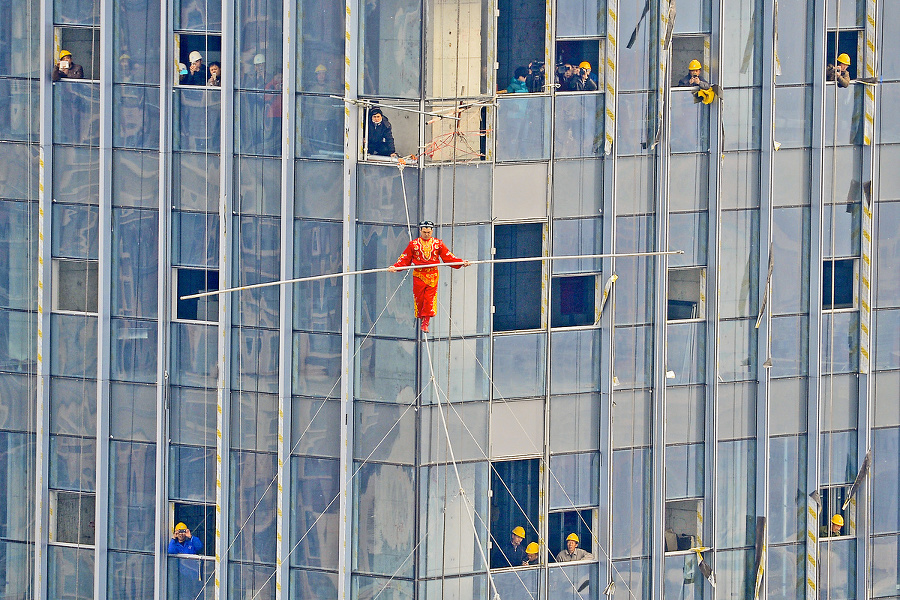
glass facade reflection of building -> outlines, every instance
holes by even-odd
[[[0,484],[0,597],[12,599],[413,598],[749,598],[830,598],[900,598],[900,232],[900,5],[859,0],[747,0],[637,3],[612,0],[349,0],[345,3],[249,0],[9,0],[0,7]],[[431,219],[454,253],[470,259],[619,255],[443,270],[428,347],[415,329],[408,275],[377,273],[183,300],[192,293],[387,265],[395,261],[419,219]],[[404,164],[367,153],[370,104],[382,107]],[[694,58],[718,96],[708,105],[679,83]],[[193,555],[168,553],[173,529],[182,522],[203,546]],[[518,526],[540,548],[527,567],[509,539]],[[825,66],[848,54],[850,86],[827,81]],[[50,80],[62,50],[85,78]],[[558,561],[572,532],[589,556],[573,562]],[[573,91],[565,65],[599,89]],[[707,582],[694,549],[699,547],[717,582]],[[518,68],[525,69],[524,91],[515,93]],[[208,80],[213,61],[221,66],[220,82]]]

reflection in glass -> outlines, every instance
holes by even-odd
[[[809,320],[807,316],[788,316],[772,318],[771,331],[771,351],[772,367],[770,373],[770,377],[787,377],[804,375],[808,374]]]
[[[68,598],[72,600],[91,600],[94,596],[93,592],[94,570],[94,559],[95,553],[93,548],[79,548],[51,545],[47,546],[47,564],[48,572],[47,576],[48,596],[55,598]]]
[[[730,320],[720,322],[719,349],[719,358],[720,378],[724,381],[739,381],[753,378],[756,371],[758,336],[755,327],[755,320]]]
[[[819,541],[818,571],[819,579],[818,585],[821,597],[831,600],[856,598],[857,578],[857,556],[855,539],[847,539],[829,540]]]
[[[157,304],[158,214],[153,211],[114,208],[112,218],[113,233],[112,246],[112,315],[119,316],[153,318],[157,317]]]
[[[51,375],[93,378],[97,376],[97,316],[51,314],[51,335],[54,342],[51,346]],[[10,323],[8,327],[11,331],[17,326],[21,326],[22,339],[27,339],[26,332],[35,330],[26,328],[31,324],[26,321],[22,323]],[[14,317],[17,313],[5,313]]]
[[[614,342],[614,373],[620,387],[644,387],[650,385],[653,372],[653,332],[650,326],[617,327]]]
[[[367,460],[412,464],[415,460],[416,412],[409,407],[412,405],[362,402],[355,402],[354,456]]]
[[[759,150],[761,141],[761,95],[760,88],[739,88],[727,90],[728,102],[724,104],[722,109],[723,137],[723,150]]]
[[[619,325],[651,322],[655,269],[652,259],[644,257],[618,258],[616,266],[619,277],[616,284],[615,323]],[[616,251],[621,253],[650,251],[654,249],[655,218],[651,216],[617,217],[616,240]]]
[[[291,566],[307,566],[330,569],[338,569],[338,556],[333,550],[338,547],[339,505],[335,500],[340,493],[340,463],[336,460],[321,459],[305,457],[291,457],[292,482],[291,497],[291,549],[290,558]]]
[[[294,204],[294,216],[301,218],[341,219],[343,204],[343,187],[342,162],[314,161],[295,161]]]
[[[303,157],[340,159],[344,153],[344,117],[343,102],[334,98],[326,96],[300,96],[298,100],[297,139],[296,157]]]
[[[406,403],[413,402],[415,397],[415,343],[411,341],[384,339],[369,337],[359,342],[355,392],[356,396],[361,399]]]
[[[604,94],[578,94],[569,96],[557,96],[556,105],[554,143],[554,151],[557,158],[569,158],[599,156],[603,153],[604,141]]]
[[[450,460],[451,456],[447,440],[448,430],[453,457],[457,460],[467,460],[486,459],[489,453],[488,446],[488,403],[484,402],[454,403],[449,405],[447,397],[442,397],[442,407],[432,406],[421,408],[421,420],[418,426],[420,460],[424,462],[444,462]]]
[[[762,18],[763,3],[752,0],[737,0],[724,5],[721,17],[723,29],[722,38],[723,61],[720,70],[722,77],[721,86],[726,87],[759,85],[762,73],[762,62],[759,56],[762,46],[761,42],[763,33]],[[729,98],[728,103],[734,102],[734,93],[726,92]]]
[[[665,557],[665,569],[664,598],[677,598],[681,600],[700,600],[704,598],[704,592],[707,585],[706,579],[700,572],[696,555],[692,553],[687,555],[669,556]]]
[[[175,92],[173,111],[174,111],[174,127],[178,133],[175,137],[176,149],[206,152],[218,152],[220,148],[220,91],[215,89],[199,89],[177,88]]]
[[[340,223],[298,220],[294,224],[294,278],[336,273],[341,270],[343,245],[342,241],[343,229]],[[340,277],[326,280],[304,282],[294,285],[294,329],[340,332],[341,327],[340,313],[342,284]]]
[[[228,531],[227,535],[232,559],[275,564],[275,522],[276,508],[275,504],[277,487],[271,484],[276,476],[276,456],[271,454],[237,451],[232,451],[230,455],[231,463],[230,495],[231,509],[228,519]]]
[[[597,600],[600,596],[602,584],[599,578],[599,574],[595,564],[584,564],[561,567],[552,567],[548,573],[548,597],[553,599],[572,600]]]
[[[549,158],[550,126],[550,97],[508,97],[500,98],[497,110],[497,161],[522,160],[537,160]]]
[[[695,98],[693,92],[680,91],[670,93],[670,151],[675,152],[703,152],[709,149],[709,123],[710,111],[704,105],[695,103]]]
[[[612,461],[613,480],[612,485],[612,557],[620,557],[637,556],[649,554],[651,537],[650,492],[650,449],[613,450]]]
[[[666,499],[672,499],[702,497],[704,492],[704,461],[705,451],[704,444],[666,446],[665,466],[666,474]]]
[[[232,331],[231,355],[233,367],[231,373],[231,383],[232,389],[239,390],[258,391],[270,393],[278,393],[278,371],[280,349],[278,331],[257,329],[246,327],[235,327]]]
[[[37,86],[37,81],[20,81],[8,79],[0,79],[0,97],[4,98],[3,108],[0,112],[0,140],[7,141],[37,141],[39,129],[37,102],[32,100],[38,98],[40,93]],[[4,44],[0,41],[0,47]]]
[[[616,154],[620,156],[643,154],[649,154],[649,148],[656,133],[650,131],[651,119],[650,95],[646,93],[628,93],[618,96],[619,110],[617,117]],[[623,62],[620,57],[619,71],[620,75],[627,73],[627,68],[623,69]],[[622,7],[628,6],[632,3],[626,3]],[[641,27],[642,32],[648,28]],[[618,83],[622,86],[622,78]]]
[[[115,85],[113,92],[113,144],[117,147],[159,149],[159,91],[155,88],[139,86],[133,86]]]
[[[364,94],[369,95],[407,98],[419,96],[421,69],[421,30],[422,26],[421,5],[419,0],[385,0],[378,2],[366,3],[361,15],[360,56],[362,67],[360,71],[360,88]]]
[[[866,86],[862,85],[853,85],[846,89],[835,86],[826,86],[825,100],[824,137],[826,146],[859,145],[863,140],[863,128],[864,114],[863,99]]]
[[[783,149],[773,155],[773,170],[772,179],[779,184],[772,189],[772,203],[775,207],[786,206],[809,205],[811,192],[811,149]],[[777,240],[779,236],[772,236]]]
[[[202,559],[199,555],[195,558],[188,558],[183,555],[177,558],[170,556],[167,560],[167,600],[212,600],[215,596],[215,561]]]
[[[807,147],[811,145],[812,125],[811,111],[812,101],[811,87],[776,87],[775,94],[775,112],[774,135],[782,149]]]
[[[493,382],[495,386],[495,393],[505,398],[517,397],[542,396],[545,392],[546,335],[535,333],[495,337],[493,348]]]
[[[297,58],[296,63],[299,67],[298,87],[299,91],[325,94],[342,94],[344,78],[344,6],[335,2],[319,2],[315,0],[300,0],[297,6],[299,43],[297,45]]]
[[[574,395],[551,396],[550,425],[550,452],[586,451],[599,449],[599,428],[600,394],[574,394]]]
[[[369,463],[355,463],[354,470],[356,477],[353,483],[353,505],[359,509],[353,512],[353,526],[352,569],[357,571],[395,576],[412,577],[414,563],[409,557],[410,549],[416,545],[414,537],[416,516],[414,487],[415,477],[413,468]],[[372,598],[369,594],[358,596]]]
[[[732,267],[721,270],[720,293],[720,318],[756,316],[757,306],[759,267],[759,212],[755,210],[723,212],[720,222],[721,231],[719,240],[722,263]]]
[[[58,82],[53,85],[53,113],[54,117],[53,130],[53,143],[99,146],[99,85],[88,81],[67,80]]]
[[[769,505],[775,509],[768,512],[767,531],[770,543],[799,542],[805,540],[806,524],[806,466],[807,462],[806,443],[806,436],[773,437],[769,443],[768,469],[769,473]]]
[[[238,254],[233,264],[234,286],[240,286],[251,284],[276,281],[280,279],[280,222],[278,218],[243,216],[236,219],[235,225],[239,228],[235,236]],[[277,286],[237,292],[232,317],[234,325],[268,327],[277,328],[280,305],[279,291]]]
[[[598,216],[602,211],[602,194],[597,192],[603,188],[603,162],[599,159],[584,159],[560,161],[554,163],[553,178],[553,216],[557,218],[588,216]]]
[[[769,597],[794,598],[801,598],[805,594],[806,584],[806,559],[805,544],[783,546],[768,546],[768,563],[766,571],[767,590]]]
[[[723,548],[741,547],[752,545],[755,539],[756,459],[756,439],[720,442],[718,446],[716,521],[715,546]]]
[[[599,391],[600,382],[599,365],[597,358],[600,354],[600,329],[588,329],[571,331],[556,331],[551,334],[551,394],[571,394],[585,392]]]
[[[600,457],[599,453],[582,453],[551,456],[549,473],[550,485],[550,509],[570,509],[580,507],[589,507],[597,505],[599,492],[596,483],[599,479]]]
[[[280,83],[265,92],[235,92],[235,151],[242,154],[277,156],[282,153],[282,106],[281,87]]]
[[[822,358],[821,368],[823,373],[852,373],[857,371],[859,363],[859,314],[856,310],[852,312],[843,312],[827,313],[823,315],[822,324],[821,352]]]

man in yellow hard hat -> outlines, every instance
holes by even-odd
[[[522,566],[532,566],[540,564],[539,555],[540,545],[534,541],[528,544],[525,550],[525,558],[522,562]]]
[[[849,67],[851,62],[849,55],[845,53],[838,54],[835,65],[829,64],[826,69],[826,81],[835,81],[839,87],[845,88],[849,86],[850,80]]]
[[[74,57],[70,51],[66,50],[62,50],[59,55],[59,60],[54,66],[51,76],[52,81],[56,82],[63,78],[76,79],[84,79],[84,74],[83,67],[74,62]]]
[[[710,88],[710,84],[702,77],[701,73],[702,65],[697,59],[692,59],[688,65],[688,73],[678,81],[677,86],[680,87],[697,87],[702,90],[707,90]]]
[[[842,535],[842,529],[844,525],[844,520],[841,514],[834,514],[830,521],[830,527],[822,527],[822,531],[820,533],[820,537],[837,537]]]
[[[593,555],[578,547],[580,541],[578,535],[575,533],[570,533],[566,539],[566,548],[558,553],[556,557],[557,562],[566,562],[586,560],[593,560]]]
[[[492,566],[497,567],[516,566],[521,565],[525,558],[524,546],[522,544],[526,534],[523,526],[517,526],[512,529],[509,542],[500,544],[499,552],[494,557]]]

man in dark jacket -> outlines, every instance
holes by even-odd
[[[58,63],[54,65],[51,77],[54,82],[58,81],[62,78],[77,79],[83,79],[84,75],[83,66],[75,64],[73,54],[67,50],[61,50]]]
[[[391,125],[389,121],[380,108],[375,107],[369,110],[369,118],[367,146],[367,153],[372,155],[397,157]]]

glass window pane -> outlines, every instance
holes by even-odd
[[[617,583],[612,600],[629,600],[634,596],[642,598],[649,596],[651,572],[649,559],[639,559],[641,560],[620,561],[613,562],[612,580]]]
[[[705,440],[705,386],[689,386],[669,387],[666,391],[665,409],[666,429],[666,444],[698,442]]]
[[[721,161],[720,175],[721,187],[720,200],[722,208],[726,209],[737,208],[754,208],[759,206],[760,190],[760,154],[756,152],[728,152]]]
[[[416,362],[415,358],[415,343],[410,341],[380,339],[369,337],[363,340],[359,340],[355,392],[358,399],[385,401],[407,404],[415,401]]]
[[[513,402],[495,399],[491,405],[491,457],[495,458],[539,454],[543,445],[544,417],[544,401],[540,399],[536,400],[523,400]]]
[[[750,379],[755,377],[758,339],[753,320],[737,320],[733,321],[722,321],[720,325],[719,346],[719,356],[720,378],[725,381],[736,381]]]
[[[704,105],[695,103],[694,92],[682,91],[671,92],[670,99],[670,120],[671,124],[670,139],[670,152],[706,152],[709,148],[709,120],[710,112]]]
[[[719,398],[718,402],[719,418],[719,440],[754,437],[756,433],[756,425],[758,385],[755,381],[742,383],[719,383]]]
[[[173,207],[185,210],[196,210],[217,213],[219,205],[219,159],[218,155],[186,153],[179,153],[173,155],[172,166],[174,187],[172,188],[173,202]]]
[[[221,0],[175,0],[175,6],[174,10],[176,29],[200,31],[221,31]]]
[[[770,543],[793,542],[800,542],[805,539],[806,529],[806,466],[807,462],[806,443],[806,436],[773,437],[769,443],[768,469],[769,475],[769,511],[767,523],[767,530]]]
[[[28,309],[36,305],[37,275],[37,236],[38,232],[37,205],[33,203],[0,201],[0,231],[4,232],[0,238],[0,308]]]
[[[99,85],[86,81],[66,80],[54,84],[53,105],[54,124],[53,131],[54,143],[64,144],[89,145],[95,147],[99,146]]]
[[[213,326],[188,323],[172,323],[172,361],[180,367],[173,370],[171,374],[173,385],[189,385],[201,387],[215,387],[217,372],[216,367],[218,347],[217,342],[217,329]]]
[[[154,530],[155,520],[155,504],[156,448],[155,444],[110,442],[110,496],[116,500],[109,503],[109,547],[117,549],[152,552],[156,546],[157,538]]]
[[[0,433],[0,470],[7,488],[4,492],[4,501],[0,507],[0,534],[6,539],[29,541],[33,539],[34,487],[27,484],[35,479],[35,444],[32,436],[24,433],[5,433]]]
[[[276,600],[275,570],[274,566],[242,563],[233,563],[228,566],[229,575],[227,584],[232,598],[254,597],[260,600]],[[205,576],[206,587],[209,587],[212,576]]]
[[[599,448],[599,432],[600,394],[574,394],[562,396],[552,396],[550,400],[551,405],[550,416],[550,449],[552,453],[562,452],[595,450]]]
[[[218,152],[220,147],[221,120],[220,99],[220,90],[190,89],[179,88],[174,90],[173,125],[176,132],[174,142],[176,149],[205,152]],[[217,177],[214,185],[218,188],[218,182]]]
[[[108,571],[107,600],[136,600],[153,596],[155,584],[154,573],[154,557],[149,554],[141,554],[117,552],[110,551],[108,555]]]
[[[482,556],[488,553],[487,540],[489,477],[488,462],[479,462],[458,465],[458,472],[451,466],[436,466],[425,469],[422,474],[419,505],[421,529],[420,572],[422,576],[436,577],[482,570],[484,566]],[[434,598],[456,598],[456,595],[438,595]],[[453,589],[457,580],[449,580]],[[473,518],[476,524],[474,532],[472,525]],[[467,596],[461,595],[458,600],[464,600]],[[485,596],[468,596],[472,598],[479,598]],[[459,493],[461,487],[465,495]]]
[[[338,576],[337,572],[323,572],[311,570],[295,569],[291,569],[290,574],[290,596],[297,598],[307,598],[314,597],[318,594],[327,598],[338,597]]]
[[[419,217],[417,209],[418,181],[414,171],[406,173],[393,165],[369,164],[359,164],[358,169],[358,182],[357,219],[365,221],[405,224],[415,224]],[[403,248],[401,247],[397,249],[398,256]]]
[[[114,206],[129,206],[147,208],[157,208],[159,193],[159,155],[154,152],[143,152],[124,150],[113,150],[112,181],[112,198]]]
[[[818,587],[822,596],[829,598],[842,598],[851,599],[856,598],[857,574],[856,568],[857,562],[855,539],[842,539],[832,541],[820,542],[819,547],[818,567],[819,583]]]
[[[762,47],[762,3],[755,0],[738,0],[723,7],[722,21],[723,31],[722,35],[723,61],[720,70],[723,86],[747,86],[759,84],[761,77],[761,60],[758,54]],[[725,93],[729,96],[728,103],[733,102],[733,93]]]
[[[79,548],[50,545],[47,549],[48,579],[48,595],[55,598],[65,597],[74,600],[89,600],[93,598],[94,562],[94,550],[89,548]]]
[[[51,375],[94,378],[97,373],[97,317],[74,315],[62,315],[52,314],[51,319],[51,335],[54,342],[51,347]]]
[[[294,198],[295,206],[294,211],[296,217],[308,218],[341,219],[343,205],[343,178],[341,170],[341,163],[335,162],[313,161],[295,161],[295,185]]]
[[[667,337],[667,385],[676,385],[702,383],[706,378],[706,322],[693,322],[691,323],[669,324],[666,329]],[[674,372],[674,379],[670,374]]]
[[[669,249],[683,251],[684,255],[674,255],[669,257],[669,267],[692,266],[702,266],[707,264],[708,226],[708,216],[706,212],[697,213],[674,213],[669,215]]]
[[[232,448],[265,452],[273,452],[277,451],[278,399],[275,394],[260,394],[244,391],[231,393],[231,416],[230,420],[231,442]]]
[[[602,252],[602,221],[599,217],[589,219],[576,219],[554,220],[553,227],[552,256],[573,256],[589,254],[598,254]],[[559,260],[551,262],[551,270],[553,274],[586,272],[591,273],[600,271],[601,259],[576,259],[574,260]]]
[[[697,210],[704,210],[708,207],[709,187],[709,155],[705,153],[699,154],[688,154],[674,155],[670,157],[669,172],[670,185],[668,198],[670,211]]]
[[[647,90],[651,89],[650,73],[654,71],[650,64],[651,46],[655,50],[656,43],[650,41],[650,31],[649,20],[653,18],[649,16],[644,17],[644,21],[638,25],[641,18],[643,5],[639,3],[625,2],[619,5],[618,21],[620,34],[626,39],[637,28],[637,34],[635,42],[631,48],[626,48],[627,42],[621,43],[625,40],[616,40],[622,48],[619,52],[619,62],[617,66],[620,90]],[[630,119],[622,119],[621,111],[618,118],[619,124]]]
[[[778,186],[773,186],[772,193],[772,202],[775,207],[784,206],[809,205],[811,192],[811,151],[807,149],[782,149],[773,155],[773,180],[778,182]],[[776,240],[779,236],[774,236]]]
[[[775,87],[775,112],[774,135],[776,141],[781,144],[781,149],[807,147],[811,146],[812,126],[811,112],[812,104],[812,98],[811,87]]]
[[[280,212],[281,180],[281,160],[273,159],[247,157],[238,157],[235,163],[235,194],[237,198],[236,211],[245,214],[268,215],[277,216]]]
[[[872,576],[872,597],[895,597],[900,587],[900,563],[895,559],[900,553],[900,537],[896,536],[875,537],[872,541],[872,550],[873,564],[871,578]]]
[[[297,100],[297,114],[301,117],[297,119],[297,144],[296,157],[327,158],[333,159],[342,157],[344,152],[344,106],[342,101],[328,96],[300,96]]]
[[[339,544],[338,535],[340,521],[339,508],[340,503],[336,501],[340,493],[340,461],[300,457],[291,458],[292,481],[291,498],[291,566],[306,566],[331,569],[338,569],[338,555],[332,551]]]
[[[747,546],[754,543],[755,535],[755,511],[756,485],[755,481],[756,465],[756,440],[742,440],[730,442],[719,443],[717,473],[718,488],[716,505],[717,509],[715,544],[719,547],[726,548]]]
[[[615,305],[615,324],[620,325],[651,322],[654,302],[653,297],[655,274],[653,259],[645,257],[619,258],[616,262],[618,278],[615,285],[616,300]],[[639,216],[635,217],[617,217],[615,248],[619,253],[651,251],[655,249],[655,219],[651,216]]]
[[[99,207],[87,205],[60,205],[53,206],[53,229],[52,248],[53,256],[73,258],[98,259],[99,232]]]
[[[612,432],[614,448],[625,448],[646,445],[650,445],[651,399],[650,392],[645,390],[627,390],[614,392],[612,410],[614,422],[618,423]]]
[[[603,161],[598,159],[584,159],[559,161],[554,163],[553,178],[553,216],[557,218],[585,216],[596,216],[602,213],[602,195],[597,191],[603,189]]]
[[[604,153],[604,94],[579,94],[570,96],[558,96],[556,104],[554,143],[554,150],[556,158],[569,158],[599,156]]]
[[[761,94],[759,88],[728,89],[723,95],[729,98],[723,104],[722,112],[723,134],[723,150],[755,150],[760,148],[761,132]],[[758,61],[753,61],[752,65],[758,65]],[[758,67],[753,67],[754,72]]]
[[[450,166],[435,166],[424,170],[425,200],[424,214],[432,216],[436,222],[454,223],[490,220],[491,213],[492,169],[485,165],[468,165],[458,164]]]
[[[112,383],[110,387],[110,436],[119,439],[150,442],[156,442],[156,416],[157,398],[155,386]]]
[[[354,471],[357,475],[353,483],[353,505],[360,508],[354,512],[353,530],[358,533],[353,536],[352,559],[352,569],[357,571],[395,576],[412,577],[414,562],[409,560],[409,549],[415,546],[413,523],[416,518],[414,484],[414,469],[410,467],[362,463],[357,465]],[[371,597],[367,594],[359,597]]]
[[[422,384],[424,390],[433,375],[425,362],[430,360],[433,365],[433,374],[435,378],[435,389],[441,391],[442,402],[447,396],[454,402],[488,400],[490,392],[490,376],[486,368],[489,363],[490,338],[469,338],[449,340],[431,340],[432,347],[431,358],[423,357]],[[435,395],[430,392],[421,397],[422,403],[432,403],[437,401]]]
[[[595,329],[555,332],[551,334],[551,394],[571,394],[583,392],[599,391],[600,382],[599,365],[597,358],[600,354],[600,329]]]
[[[38,116],[38,100],[40,93],[36,81],[20,81],[3,78],[0,82],[0,96],[5,99],[4,111],[0,111],[0,140],[7,141],[37,141],[39,129]],[[10,54],[10,50],[6,49],[3,56],[7,58]],[[29,8],[22,7],[23,13],[31,12]],[[0,72],[4,66],[0,62]],[[0,42],[0,48],[6,45]]]
[[[801,544],[786,546],[768,546],[768,564],[766,572],[768,594],[772,597],[793,598],[800,598],[804,597],[806,587],[805,552],[805,546]]]
[[[49,459],[50,467],[49,486],[55,489],[90,492],[94,490],[95,486],[96,456],[96,444],[94,439],[52,435],[50,439],[50,446]]]
[[[616,153],[620,156],[649,154],[649,147],[652,141],[651,132],[651,118],[655,121],[655,114],[651,117],[650,95],[645,93],[626,93],[618,96],[619,113],[617,116]],[[629,72],[629,65],[631,52],[626,52],[623,57],[621,53],[618,68],[620,89],[626,89],[628,80],[636,76]],[[626,3],[621,7],[623,10],[632,3]],[[641,27],[641,34],[649,28]],[[642,87],[647,87],[645,82]],[[646,52],[645,48],[640,52]],[[648,70],[646,66],[642,69]]]
[[[772,245],[774,265],[770,303],[773,314],[786,313],[807,312],[809,308],[809,281],[810,223],[809,208],[786,208],[773,211],[772,228],[773,226]]]
[[[613,383],[624,388],[631,387],[645,387],[651,384],[653,357],[653,332],[651,326],[617,327],[614,342],[614,376],[618,383]]]
[[[344,8],[340,3],[320,2],[313,0],[301,0],[297,6],[298,30],[297,58],[296,62],[299,67],[299,76],[298,87],[299,91],[327,94],[341,94],[343,89],[344,74]],[[324,71],[319,70],[319,65],[326,67]]]
[[[113,380],[150,383],[155,383],[157,372],[157,324],[153,322],[113,318],[111,322],[110,376]]]
[[[577,600],[597,600],[606,582],[601,573],[605,571],[605,565],[601,565],[599,573],[595,564],[552,567],[548,573],[548,597],[556,599]]]
[[[827,314],[823,315],[821,344],[822,348],[822,373],[850,373],[858,371],[859,355],[859,312],[845,312]]]
[[[159,84],[160,78],[159,68],[161,47],[159,43],[160,21],[160,0],[116,0],[113,4],[114,55],[118,57],[113,66],[113,76],[116,83],[134,83]]]
[[[418,97],[420,88],[421,64],[421,28],[422,20],[420,0],[384,0],[378,3],[366,4],[360,16],[360,61],[362,65],[359,75],[360,90],[367,95],[409,98]]]
[[[112,314],[118,316],[153,318],[157,317],[158,251],[158,214],[154,211],[114,208],[112,218],[113,235],[112,244],[113,249],[112,264]]]
[[[824,431],[849,429],[856,428],[858,421],[859,389],[859,380],[856,374],[852,374],[826,376],[822,378],[821,393],[822,401],[820,405],[820,429]]]
[[[843,89],[836,86],[827,88],[825,98],[824,140],[827,146],[840,146],[861,144],[863,140],[863,96],[866,86],[860,85],[855,85],[848,89]]]
[[[280,349],[278,331],[253,329],[244,327],[232,329],[232,363],[237,367],[232,369],[231,385],[233,389],[245,391],[256,391],[272,393],[278,393],[278,365]]]
[[[726,594],[726,597],[735,598],[749,598],[753,596],[755,577],[752,576],[754,564],[754,549],[716,553],[716,575],[717,581],[716,594]]]
[[[545,164],[539,165],[509,165],[497,166],[494,171],[494,219],[502,220],[545,219],[547,212],[547,168]],[[529,194],[522,194],[523,190],[528,190]]]
[[[169,498],[201,502],[214,503],[216,496],[216,448],[199,448],[186,446],[170,445],[169,450]]]
[[[777,51],[781,69],[781,74],[776,81],[780,84],[810,83],[812,78],[813,44],[811,39],[813,19],[812,11],[815,4],[806,0],[780,3],[777,12],[778,40]]]
[[[357,402],[354,407],[354,456],[367,460],[412,464],[415,460],[416,414],[410,405],[379,403]]]
[[[291,420],[291,452],[296,455],[310,455],[339,458],[340,454],[341,443],[339,437],[332,434],[338,429],[341,418],[339,402],[296,397],[292,399]]]
[[[875,246],[875,263],[878,267],[878,271],[875,281],[876,305],[880,307],[897,306],[900,302],[900,277],[890,276],[893,271],[895,265],[900,264],[900,202],[880,202],[877,217],[878,236]]]
[[[809,344],[809,319],[805,316],[786,316],[773,318],[771,325],[771,353],[772,367],[770,371],[770,377],[787,377],[807,375],[809,362],[808,352]]]
[[[282,119],[282,108],[281,87],[280,83],[272,88],[280,91],[256,92],[235,92],[235,151],[243,154],[270,156],[280,156],[282,149],[281,137]]]
[[[566,509],[596,506],[599,501],[598,482],[601,461],[599,453],[554,455],[550,459],[550,468],[548,474],[550,481],[550,509]]]
[[[875,360],[876,368],[880,370],[900,369],[900,310],[880,310],[875,312]]]
[[[284,5],[278,2],[258,2],[251,0],[237,0],[235,8],[237,22],[236,53],[240,62],[235,64],[236,78],[239,87],[256,89],[281,90],[282,46],[285,36],[283,32],[282,13]],[[280,98],[279,98],[278,115],[280,121]]]
[[[773,379],[770,383],[770,398],[777,399],[777,404],[770,402],[770,414],[769,423],[771,435],[802,433],[806,432],[807,426],[807,410],[808,382],[804,377],[797,379]]]
[[[857,431],[845,431],[833,433],[821,433],[822,456],[827,458],[820,466],[820,479],[822,485],[841,484],[847,484],[853,482],[857,474]]]
[[[172,239],[173,264],[178,265],[214,268],[218,266],[219,240],[219,221],[218,214],[172,211]]]
[[[273,485],[276,475],[276,455],[248,452],[231,452],[231,467],[230,490],[231,512],[228,519],[228,535],[231,559],[275,564],[276,534],[275,530],[276,500],[277,486]]]
[[[493,371],[494,395],[504,398],[538,396],[546,394],[545,385],[546,335],[537,333],[494,337],[493,354]]]
[[[497,110],[497,161],[528,160],[539,160],[549,158],[550,128],[550,97],[512,97],[500,98]]]
[[[728,211],[723,213],[721,219],[720,247],[722,264],[733,266],[721,270],[719,306],[721,318],[756,316],[757,306],[759,267],[759,213],[756,209],[746,211]]]
[[[595,36],[604,34],[606,27],[606,4],[605,0],[558,0],[556,13],[557,17],[557,27],[556,32],[557,36]]]
[[[27,77],[31,75],[35,67],[34,58],[40,54],[40,41],[41,29],[40,25],[41,11],[35,10],[32,4],[27,0],[12,0],[6,4],[10,14],[14,18],[5,18],[0,28],[0,56],[4,56],[0,63],[0,74],[13,77]]]
[[[704,494],[704,463],[705,449],[703,444],[690,444],[686,445],[667,446],[665,458],[666,484],[666,499],[694,498]]]
[[[358,276],[356,298],[357,330],[371,334],[410,337],[415,336],[411,275],[377,273]],[[409,242],[412,233],[401,227],[362,225],[357,226],[357,269],[381,268],[396,261]]]
[[[311,396],[327,396],[332,397],[339,393],[341,353],[341,339],[339,335],[304,333],[295,333],[293,337],[293,393]]]
[[[420,460],[427,462],[445,462],[451,459],[445,428],[449,430],[450,444],[453,456],[457,460],[488,459],[488,402],[472,403],[458,403],[448,404],[442,390],[442,407],[432,406],[423,408],[419,427],[419,444]]]
[[[115,147],[155,149],[159,148],[159,89],[150,87],[115,85],[113,91],[113,143]]]
[[[233,264],[234,286],[276,281],[280,279],[280,259],[281,239],[280,222],[278,218],[256,217],[245,216],[237,219],[235,224],[238,228],[234,243],[239,250],[237,257]],[[277,328],[279,323],[278,319],[280,300],[278,285],[265,288],[238,292],[234,301],[235,306],[232,312],[232,321],[234,325]]]
[[[649,554],[651,537],[650,490],[650,449],[636,449],[614,451],[612,455],[612,471],[613,475],[612,488],[612,557],[640,556]]]
[[[96,436],[96,414],[97,384],[95,380],[81,379],[72,379],[53,377],[50,382],[50,433],[66,434],[80,436]]]

